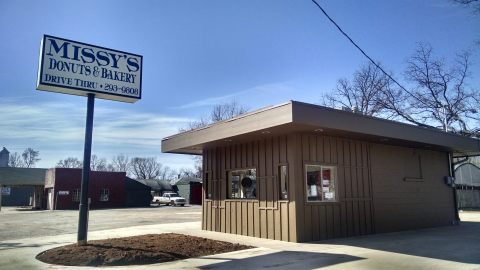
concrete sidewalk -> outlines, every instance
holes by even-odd
[[[195,222],[139,226],[110,230],[89,232],[89,240],[101,239],[155,233],[174,232],[255,246],[258,248],[166,263],[140,266],[108,267],[108,269],[240,269],[286,269],[290,270],[323,269],[433,269],[480,269],[480,212],[462,213],[462,225],[396,233],[374,235],[309,243],[292,243],[219,233],[200,230],[200,222]],[[0,242],[0,269],[99,269],[92,267],[69,267],[44,264],[35,259],[36,254],[51,248],[75,242],[76,234],[63,235],[6,241]]]

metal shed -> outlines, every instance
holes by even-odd
[[[29,199],[31,197],[33,198],[32,207],[38,209],[42,208],[43,192],[45,181],[45,176],[47,169],[35,168],[24,168],[2,167],[0,170],[0,189],[3,187],[10,187],[10,195],[4,196],[0,195],[0,209],[3,201],[9,206],[21,206],[30,204]]]
[[[170,181],[157,179],[137,179],[135,180],[145,185],[150,187],[152,195],[156,196],[160,196],[165,192],[177,192],[178,188],[174,185],[171,184]]]
[[[177,187],[179,195],[187,199],[187,203],[190,204],[201,204],[201,199],[202,179],[200,178],[187,176],[182,178],[176,182],[175,181],[175,186]]]
[[[448,184],[453,176],[451,160],[453,156],[479,155],[480,145],[478,140],[440,131],[294,101],[269,107],[201,128],[174,135],[162,140],[162,152],[203,155],[203,203],[202,228],[208,230],[295,242],[299,242],[446,225],[457,222],[454,189]]]
[[[132,179],[128,177],[125,177],[125,207],[149,207],[153,197],[152,198],[151,191],[151,187],[148,186],[136,180]]]

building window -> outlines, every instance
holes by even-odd
[[[209,175],[210,177],[210,173],[206,172],[205,175],[204,186],[205,194],[205,198],[207,199],[211,199],[212,195],[211,187],[210,180],[211,182]]]
[[[244,170],[236,170],[228,172],[228,188],[227,192],[228,198],[233,199],[253,199],[257,198],[256,181],[256,169],[246,169]]]
[[[279,185],[279,190],[280,194],[279,195],[281,200],[287,200],[288,198],[288,181],[287,166],[285,165],[281,165],[278,167]]]
[[[80,190],[78,189],[74,189],[72,193],[72,201],[75,202],[80,202]]]
[[[306,166],[306,183],[307,201],[336,201],[336,166],[307,165]]]
[[[100,201],[109,201],[109,189],[102,188],[100,191]]]

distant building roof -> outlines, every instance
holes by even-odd
[[[125,184],[126,189],[132,190],[135,189],[146,189],[151,190],[151,187],[147,185],[146,185],[140,181],[127,177],[125,177]]]
[[[22,168],[2,167],[0,170],[0,185],[6,186],[25,185],[45,185],[45,177],[47,169],[37,168]]]
[[[150,187],[154,191],[174,190],[174,189],[170,183],[166,180],[150,179],[138,179],[135,181],[137,181]]]
[[[202,181],[202,179],[201,178],[193,177],[184,177],[182,178],[175,183],[175,185],[188,185],[192,182],[197,182],[201,183]]]

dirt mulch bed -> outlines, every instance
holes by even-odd
[[[179,234],[168,233],[166,234],[153,234],[129,237],[90,241],[84,246],[78,246],[75,244],[59,247],[45,251],[37,255],[36,258],[44,263],[73,266],[108,266],[149,264],[158,263],[228,252],[252,248],[248,246],[203,238]]]

